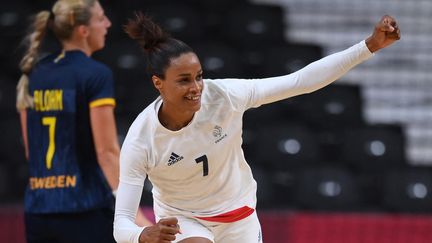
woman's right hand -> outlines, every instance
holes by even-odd
[[[139,239],[139,243],[168,243],[176,239],[176,234],[181,233],[177,218],[173,217],[168,218],[164,218],[154,225],[146,227],[141,233]]]

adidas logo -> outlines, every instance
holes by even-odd
[[[170,166],[178,162],[184,158],[183,156],[180,156],[173,152],[172,152],[168,161],[167,165]]]

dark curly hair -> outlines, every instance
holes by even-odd
[[[194,52],[192,48],[183,42],[172,37],[162,29],[159,25],[152,21],[152,19],[141,12],[137,12],[134,19],[129,19],[127,24],[124,27],[124,31],[128,34],[131,39],[136,40],[145,53],[147,60],[147,66],[149,74],[157,76],[163,79],[165,78],[165,72],[170,63],[171,59],[178,57],[182,54],[187,53]]]

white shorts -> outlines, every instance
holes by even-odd
[[[176,243],[182,240],[193,237],[199,237],[206,238],[215,243],[263,243],[262,237],[261,228],[256,212],[254,212],[249,216],[241,220],[231,223],[218,223],[206,221],[198,219],[181,216],[177,216],[182,234],[176,234],[176,240],[172,243]]]

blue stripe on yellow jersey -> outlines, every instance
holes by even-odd
[[[77,212],[104,207],[111,207],[113,202],[111,191],[98,164],[91,133],[89,108],[100,105],[115,105],[112,73],[108,67],[88,57],[82,51],[67,51],[63,56],[58,53],[42,59],[35,67],[30,75],[29,92],[34,98],[34,108],[28,110],[28,116],[27,120],[29,143],[29,184],[26,191],[25,210],[29,213],[52,213]]]

